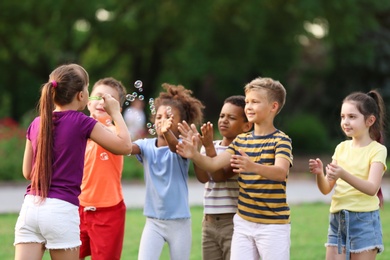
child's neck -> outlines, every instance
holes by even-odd
[[[357,137],[353,137],[352,140],[352,147],[364,147],[368,145],[373,141],[369,135],[364,135],[366,136]]]
[[[230,139],[229,137],[229,139],[225,137],[224,136],[220,144],[222,146],[229,146],[230,144],[234,139]]]
[[[158,147],[167,146],[168,146],[168,144],[166,140],[163,135],[158,135],[160,136],[157,136],[156,146]]]
[[[276,131],[276,128],[272,125],[266,126],[258,124],[255,124],[254,129],[254,134],[258,136],[263,136],[268,135]]]

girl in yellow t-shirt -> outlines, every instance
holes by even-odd
[[[310,172],[316,175],[317,186],[323,194],[327,194],[335,188],[331,203],[328,234],[328,240],[326,244],[326,259],[375,259],[377,254],[383,251],[382,233],[379,212],[379,208],[382,202],[380,188],[382,177],[386,169],[387,148],[381,144],[383,140],[384,112],[384,103],[382,97],[375,89],[368,93],[356,92],[349,95],[344,99],[341,109],[341,128],[349,139],[340,143],[336,148],[331,163],[325,167],[325,176],[321,159],[309,159],[309,166]]]

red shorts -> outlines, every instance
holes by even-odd
[[[113,260],[120,259],[123,245],[124,233],[125,228],[126,206],[122,200],[120,203],[112,207],[98,208],[85,207],[81,206],[79,208],[80,222],[80,237],[82,244],[80,248],[80,258],[84,258],[90,255],[93,260],[102,260],[111,259]]]

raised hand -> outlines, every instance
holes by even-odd
[[[326,166],[326,176],[329,181],[336,181],[337,179],[342,177],[345,172],[344,169],[336,164],[331,163]]]
[[[189,126],[187,122],[183,120],[182,123],[178,123],[178,129],[180,133],[180,138],[185,139],[191,139],[193,135],[199,134],[198,133],[195,127],[195,131]]]
[[[323,165],[322,161],[318,158],[316,159],[309,159],[309,171],[313,174],[323,174]]]
[[[202,141],[203,146],[207,147],[208,146],[213,145],[213,136],[214,132],[213,128],[213,124],[209,122],[207,122],[201,126],[201,131],[202,135],[200,137],[201,143]]]
[[[182,139],[185,139],[191,142],[192,142],[192,138],[194,137],[195,144],[199,151],[200,149],[202,144],[200,140],[201,137],[194,124],[188,125],[189,124],[185,121],[181,121],[183,122],[178,124],[178,129],[180,133],[180,136],[178,136]]]
[[[256,165],[246,153],[241,150],[239,150],[239,153],[242,155],[232,155],[231,160],[230,158],[231,167],[233,168],[233,172],[237,173],[246,172],[254,172],[253,167]]]
[[[199,153],[197,149],[197,144],[195,135],[190,138],[186,138],[184,139],[176,145],[176,153],[185,158],[192,159],[196,153]]]
[[[109,94],[103,94],[102,99],[103,97],[103,107],[108,114],[112,116],[115,113],[120,113],[120,106],[118,101]]]
[[[165,119],[162,119],[161,124],[161,133],[163,133],[163,134],[167,132],[171,129],[173,122],[174,115],[170,113],[169,118]]]

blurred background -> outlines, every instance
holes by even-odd
[[[157,96],[163,83],[182,84],[205,104],[205,121],[216,122],[223,100],[230,95],[244,94],[243,86],[257,76],[277,78],[287,89],[287,102],[281,113],[277,116],[275,124],[292,138],[294,156],[313,154],[332,154],[336,144],[344,139],[339,124],[339,116],[342,99],[351,92],[378,89],[388,104],[390,97],[390,0],[259,0],[255,1],[231,0],[141,0],[55,0],[26,1],[2,0],[0,5],[0,158],[0,178],[7,179],[20,174],[25,138],[25,130],[34,115],[41,85],[47,81],[50,72],[61,63],[77,63],[86,68],[90,76],[90,87],[99,78],[111,76],[121,81],[130,93],[136,90],[133,83],[140,79],[143,83],[143,94],[146,101]]]

